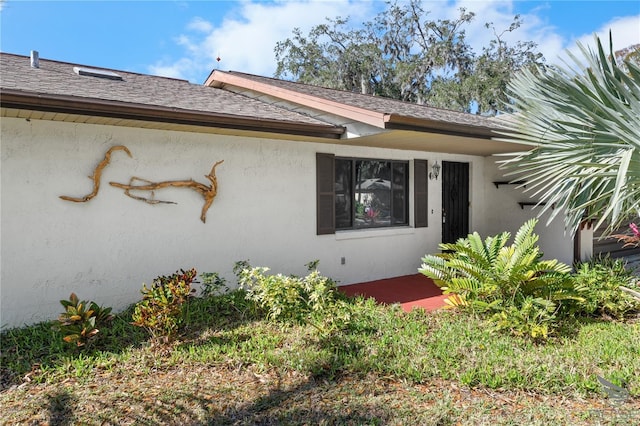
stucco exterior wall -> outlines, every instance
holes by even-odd
[[[218,272],[234,285],[233,262],[249,259],[253,266],[269,266],[274,272],[305,274],[305,263],[319,258],[321,272],[344,284],[415,273],[423,254],[436,251],[440,236],[440,181],[430,181],[430,226],[343,232],[332,235],[316,236],[315,152],[331,152],[337,155],[406,160],[416,158],[472,162],[472,194],[483,194],[484,160],[479,157],[433,155],[429,153],[235,137],[10,118],[2,118],[1,135],[1,323],[4,328],[55,318],[61,310],[59,301],[75,291],[79,297],[121,310],[139,299],[142,282],[150,283],[155,276],[194,266],[200,272]],[[154,181],[192,178],[208,184],[204,176],[218,159],[225,162],[216,169],[220,189],[203,225],[199,218],[204,199],[192,189],[169,188],[157,191],[156,198],[178,203],[151,205],[126,197],[122,190],[107,185],[111,181],[126,183],[133,175]],[[103,172],[99,196],[84,204],[60,200],[59,195],[84,196],[93,190],[89,177],[108,149],[113,145],[125,145],[132,151],[133,159],[121,151],[113,153],[111,163]],[[482,226],[483,196],[472,201],[472,228]]]
[[[120,310],[139,299],[142,283],[150,283],[154,277],[193,267],[199,272],[218,272],[234,287],[233,264],[248,259],[253,266],[269,266],[274,273],[305,274],[305,263],[318,259],[322,273],[346,284],[415,273],[424,254],[437,252],[441,234],[441,178],[429,181],[429,227],[420,228],[409,227],[338,232],[334,235],[316,235],[316,202],[315,153],[322,152],[343,156],[402,160],[425,159],[430,162],[455,161],[470,163],[470,228],[486,235],[507,229],[513,232],[532,214],[531,209],[521,210],[517,203],[519,196],[512,187],[495,188],[491,182],[500,174],[492,158],[411,151],[167,131],[8,118],[2,118],[0,139],[1,157],[1,223],[0,316],[2,328],[55,319],[61,311],[60,301],[74,291],[78,296]],[[156,198],[178,203],[151,205],[126,197],[122,190],[107,185],[111,181],[126,183],[133,176],[158,181],[190,178],[208,184],[204,176],[217,160],[225,160],[216,170],[219,184],[218,195],[208,212],[206,225],[199,220],[203,199],[194,190],[170,187],[156,192]],[[542,220],[538,227],[545,256],[570,262],[572,238],[562,236],[562,220],[546,228]],[[122,151],[114,152],[109,166],[103,172],[99,196],[84,204],[60,200],[59,195],[84,196],[93,190],[89,177],[108,149],[114,145],[126,145],[134,156],[130,158]],[[410,166],[410,221],[413,225],[413,170]]]
[[[517,202],[537,202],[536,198],[517,185],[501,185],[497,188],[492,182],[497,181],[508,181],[513,178],[504,176],[505,171],[500,169],[497,161],[503,160],[505,157],[486,157],[485,162],[485,196],[488,207],[485,216],[484,235],[493,235],[505,231],[511,232],[512,238],[525,221],[535,217],[539,219],[534,232],[540,236],[539,243],[545,259],[557,259],[569,265],[573,264],[573,236],[571,232],[565,232],[563,214],[558,214],[550,223],[551,211],[540,215],[541,207],[529,206],[520,207]]]

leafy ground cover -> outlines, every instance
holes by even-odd
[[[320,333],[316,326],[267,321],[262,312],[239,291],[220,296],[191,299],[181,334],[169,344],[155,345],[141,328],[131,325],[131,310],[118,314],[101,338],[83,350],[64,344],[59,333],[47,323],[2,332],[0,404],[3,424],[207,424],[238,425],[299,424],[422,424],[426,425],[469,424],[572,424],[640,424],[640,321],[623,323],[597,320],[564,324],[558,335],[543,344],[502,333],[492,333],[480,318],[448,312],[426,313],[420,310],[407,314],[396,307],[379,306],[370,301],[356,300],[346,304],[351,320],[340,332]],[[599,375],[629,390],[629,398],[614,405],[596,379]]]

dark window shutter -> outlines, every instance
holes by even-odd
[[[420,160],[416,159],[414,162],[414,217],[415,227],[428,227],[428,181],[427,160]]]
[[[335,175],[334,154],[316,153],[316,160],[317,199],[317,235],[335,234],[335,194],[334,187]]]

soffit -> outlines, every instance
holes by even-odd
[[[512,143],[501,141],[453,135],[399,130],[393,130],[383,133],[350,139],[343,139],[335,143],[348,145],[374,147],[456,154],[486,156],[527,151],[531,149],[530,145]]]
[[[0,117],[17,118],[28,120],[39,120],[86,124],[107,125],[136,128],[196,133],[226,135],[244,137],[305,142],[330,143],[335,140],[322,137],[304,136],[288,133],[273,132],[209,126],[183,124],[170,122],[140,120],[112,117],[106,117],[58,112],[40,111],[29,109],[6,108],[2,107],[0,111]]]
[[[39,111],[24,109],[0,108],[0,117],[6,117],[58,121],[76,123],[94,124],[173,131],[227,135],[242,137],[263,138],[304,142],[313,142],[340,145],[382,148],[471,155],[487,156],[496,154],[511,153],[529,150],[530,146],[493,140],[479,139],[451,135],[399,130],[389,130],[377,134],[348,139],[332,140],[324,138],[277,133],[250,131],[237,129],[210,127],[172,123],[158,122],[63,113]]]

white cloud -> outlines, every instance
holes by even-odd
[[[243,20],[228,19],[223,22],[222,26],[211,33],[204,42],[204,46],[213,58],[219,54],[222,59],[219,67],[224,69],[242,71],[264,75],[272,75],[275,70],[275,58],[273,50],[277,42],[285,39],[291,36],[293,28],[298,26],[303,32],[308,32],[312,27],[325,21],[325,17],[350,16],[353,22],[360,23],[365,20],[363,14],[369,3],[353,3],[346,1],[317,1],[313,0],[306,2],[282,2],[275,5],[256,3],[245,3],[241,13]]]
[[[151,74],[167,77],[182,79],[188,79],[188,76],[192,74],[193,70],[199,66],[190,58],[182,58],[172,62],[167,60],[158,62],[154,65],[149,66],[149,70]],[[198,81],[198,83],[202,83],[202,81]]]
[[[268,76],[273,75],[276,65],[274,50],[276,43],[290,37],[295,26],[307,33],[313,26],[325,22],[325,17],[349,16],[352,22],[359,24],[370,19],[374,14],[373,9],[381,5],[377,2],[351,2],[347,0],[328,1],[324,0],[310,0],[306,1],[282,1],[273,3],[247,2],[238,3],[238,8],[234,10],[216,27],[201,18],[195,18],[186,28],[187,32],[176,39],[176,43],[184,47],[186,56],[173,63],[165,59],[149,67],[151,73],[168,76],[184,78],[201,84],[212,69],[232,70]],[[217,63],[218,55],[222,60]],[[207,29],[206,34],[200,32]]]
[[[598,36],[605,48],[608,49],[609,41],[609,32],[611,31],[614,51],[636,44],[640,43],[640,15],[634,16],[616,18],[606,23],[592,33],[583,35],[572,41],[568,47],[572,51],[577,51],[577,43],[595,50],[596,46],[594,34]]]
[[[205,33],[209,32],[213,30],[213,25],[207,21],[202,18],[198,17],[196,17],[187,25],[187,29],[189,30],[201,32]]]

